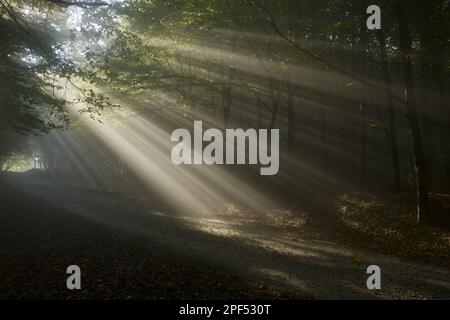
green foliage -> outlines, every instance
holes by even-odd
[[[19,0],[10,2],[1,0],[0,5],[0,28],[1,32],[0,63],[0,100],[0,129],[4,130],[9,129],[24,134],[48,132],[53,129],[66,128],[70,121],[70,116],[65,106],[66,102],[65,93],[62,97],[57,91],[66,90],[68,85],[75,88],[78,92],[83,102],[89,105],[81,111],[97,113],[101,110],[113,106],[103,94],[96,94],[89,90],[83,91],[74,85],[73,80],[77,78],[93,82],[97,76],[84,63],[89,60],[89,56],[83,56],[83,49],[76,46],[82,44],[88,46],[99,39],[98,34],[99,30],[92,28],[92,22],[83,27],[83,32],[79,31],[79,36],[83,35],[84,39],[81,44],[75,40],[75,31],[67,28],[67,19],[70,14],[69,9],[55,5],[48,1],[42,0],[25,1]],[[63,79],[67,80],[64,88],[61,84]],[[98,9],[99,16],[102,10]]]

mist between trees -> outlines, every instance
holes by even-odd
[[[237,128],[280,129],[280,173],[273,177],[258,177],[258,167],[229,167],[224,170],[252,189],[261,189],[270,196],[277,193],[317,204],[347,189],[388,194],[407,192],[416,194],[418,222],[429,220],[429,194],[450,192],[450,108],[448,103],[449,5],[444,0],[378,1],[382,14],[382,30],[368,30],[366,25],[368,1],[280,0],[107,1],[69,5],[69,1],[0,1],[1,55],[0,155],[4,169],[11,168],[11,158],[23,159],[26,153],[55,176],[107,189],[142,190],[142,184],[152,184],[158,193],[166,190],[157,186],[165,179],[161,174],[185,179],[179,186],[189,186],[190,175],[197,176],[204,188],[213,184],[218,194],[233,194],[222,190],[227,181],[201,171],[215,169],[175,169],[170,166],[170,132],[177,128],[192,128],[193,120],[203,120],[204,126],[210,128]],[[132,156],[134,148],[143,153],[142,158]],[[117,136],[104,137],[109,127]],[[119,137],[131,145],[118,146]],[[38,138],[29,133],[47,133]]]

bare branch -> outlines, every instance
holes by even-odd
[[[328,68],[348,77],[349,78],[354,80],[367,87],[390,96],[393,100],[397,101],[402,107],[406,107],[406,102],[402,99],[396,95],[356,75],[349,72],[342,68],[330,63],[324,59],[312,52],[307,49],[302,45],[291,38],[287,35],[282,32],[274,16],[267,7],[256,0],[249,0],[262,10],[266,14],[270,21],[270,24],[274,32],[279,36],[286,41],[292,46],[314,60],[327,67]]]
[[[106,2],[102,1],[96,1],[92,2],[88,1],[79,1],[61,0],[46,0],[49,2],[53,3],[57,5],[66,7],[73,6],[85,7],[102,6],[109,6],[110,4]]]

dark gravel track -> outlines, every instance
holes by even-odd
[[[299,235],[286,233],[279,230],[264,229],[260,226],[231,224],[216,217],[175,216],[166,212],[164,208],[152,209],[142,202],[111,193],[83,189],[49,179],[22,174],[0,177],[0,298],[7,299],[257,299],[308,299],[313,298],[342,299],[406,299],[441,299],[450,297],[450,269],[427,266],[367,252],[350,250],[332,243],[304,239]],[[377,263],[383,269],[382,290],[372,291],[366,288],[366,266]],[[79,265],[82,271],[82,290],[71,291],[66,288],[66,267],[73,264]],[[351,258],[356,254],[364,258],[362,263],[354,263]]]
[[[229,275],[226,270],[212,266],[176,252],[171,251],[168,247],[154,242],[149,244],[143,238],[99,222],[95,222],[73,212],[47,201],[42,196],[44,192],[49,197],[54,196],[56,202],[63,192],[67,204],[76,202],[81,208],[84,201],[98,202],[99,210],[117,210],[124,214],[132,210],[145,210],[132,201],[117,198],[113,195],[78,189],[49,181],[42,181],[24,176],[17,175],[12,183],[10,178],[1,180],[0,223],[0,299],[222,299],[235,298],[239,299],[258,298],[264,299],[283,298],[302,298],[296,293],[271,290],[262,284],[242,277]],[[66,267],[73,264],[79,265],[82,271],[82,290],[69,291],[66,287]],[[136,215],[130,219],[140,219]]]

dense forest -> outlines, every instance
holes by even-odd
[[[295,198],[317,200],[348,189],[388,194],[417,193],[417,220],[426,222],[430,214],[429,195],[450,192],[450,112],[448,92],[449,58],[449,3],[442,0],[378,1],[382,14],[382,29],[370,30],[366,27],[368,1],[329,0],[241,1],[214,0],[155,1],[21,1],[1,0],[1,135],[1,157],[4,170],[33,157],[35,166],[45,168],[59,176],[70,175],[97,184],[122,186],[146,175],[153,181],[165,180],[164,175],[153,177],[151,170],[121,156],[128,151],[114,146],[122,142],[112,136],[107,144],[94,132],[99,125],[127,131],[137,140],[148,135],[153,139],[149,144],[158,144],[169,129],[192,126],[193,120],[201,119],[211,127],[226,128],[279,128],[281,137],[280,175],[269,179],[255,178],[251,167],[232,174],[246,176],[256,184],[291,194]],[[142,151],[157,166],[164,157],[153,145]],[[167,163],[159,170],[170,176],[172,170]],[[96,123],[86,124],[86,116]]]
[[[448,299],[450,291],[450,81],[450,2],[444,0],[99,0],[0,0],[0,299],[264,299]],[[174,139],[174,131],[193,137],[182,153],[195,161],[174,161],[173,153],[186,142]],[[231,131],[244,133],[241,146],[212,148],[220,137],[227,143]],[[268,166],[269,150],[274,170],[268,175],[261,174]],[[202,147],[221,161],[207,162]]]

